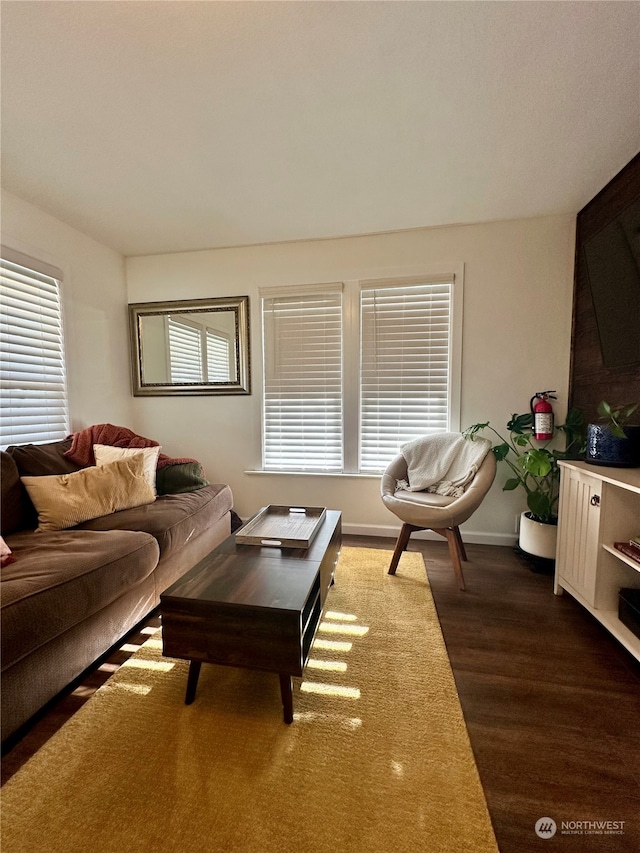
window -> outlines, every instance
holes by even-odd
[[[196,383],[208,382],[213,383],[217,382],[226,383],[232,380],[233,350],[234,341],[228,333],[210,328],[182,317],[169,316],[166,320],[169,340],[169,366],[170,382],[179,384]]]
[[[207,328],[206,337],[207,382],[229,382],[232,377],[231,369],[232,359],[232,349],[233,343],[230,337],[220,332],[216,332]]]
[[[262,293],[264,397],[263,428],[263,468],[267,470],[360,473],[380,473],[398,451],[401,444],[419,436],[458,427],[458,385],[453,379],[459,369],[462,275],[454,289],[455,275],[376,281],[356,281],[306,288],[265,289]]]
[[[277,470],[304,470],[341,471],[343,466],[342,437],[342,292],[336,288],[307,293],[271,296],[262,300],[264,386],[263,453],[264,467]]]
[[[177,383],[202,382],[203,372],[203,365],[201,335],[201,328],[191,323],[169,317],[168,322],[170,370],[170,382]]]
[[[361,298],[360,442],[360,471],[382,471],[404,442],[423,435],[447,430],[449,419],[449,348],[451,309],[451,282],[385,287],[362,287]]]
[[[0,445],[4,448],[11,444],[28,443],[42,443],[63,438],[68,434],[67,396],[60,288],[61,271],[3,248],[0,263],[0,380],[1,399],[0,408]]]

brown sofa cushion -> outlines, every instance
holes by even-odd
[[[63,455],[71,446],[71,439],[60,441],[39,445],[30,444],[8,447],[7,452],[15,461],[21,476],[35,476],[71,473],[79,470],[80,466]]]
[[[114,601],[148,577],[156,567],[158,559],[158,545],[154,538],[146,534],[127,531],[100,532],[71,530],[37,533],[26,531],[12,534],[7,541],[15,556],[15,562],[1,569],[0,599],[2,624],[2,670],[6,668]]]
[[[232,508],[233,498],[230,488],[226,485],[213,484],[195,491],[182,494],[159,496],[153,504],[125,510],[82,523],[75,529],[100,530],[139,530],[151,534],[158,542],[163,559],[175,549],[179,549],[192,538],[197,536],[207,527],[227,513]]]
[[[0,452],[1,512],[1,535],[5,536],[18,530],[35,526],[37,519],[34,509],[20,480],[20,475],[16,464],[12,456],[5,452]]]

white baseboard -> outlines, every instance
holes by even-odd
[[[509,547],[515,546],[518,538],[514,535],[475,531],[462,531],[464,542],[470,544],[482,544]],[[384,537],[396,539],[401,528],[390,525],[360,525],[346,523],[342,528],[344,534],[374,537]],[[430,531],[419,531],[412,534],[412,538],[437,541],[444,541],[441,536]]]

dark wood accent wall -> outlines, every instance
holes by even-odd
[[[577,219],[576,250],[569,404],[582,410],[588,422],[596,419],[598,402],[605,400],[615,406],[633,402],[640,402],[640,363],[611,369],[604,364],[583,248],[586,241],[607,225],[633,202],[640,199],[640,153],[579,212]]]

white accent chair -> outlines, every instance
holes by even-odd
[[[388,572],[394,576],[401,555],[407,546],[412,532],[420,530],[430,529],[447,539],[451,559],[460,590],[466,590],[461,562],[468,560],[459,528],[478,508],[492,485],[496,472],[496,458],[490,450],[486,455],[473,479],[461,497],[448,497],[424,491],[414,492],[402,489],[396,491],[398,481],[407,480],[407,462],[402,454],[395,457],[383,474],[381,482],[381,496],[385,506],[403,522]]]

